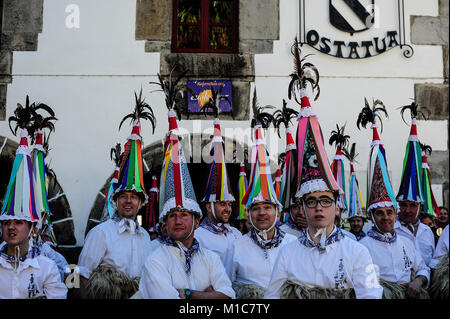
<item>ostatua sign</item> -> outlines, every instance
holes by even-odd
[[[379,55],[397,47],[403,50],[403,55],[408,58],[414,54],[411,46],[405,43],[405,29],[404,0],[300,0],[299,7],[300,34],[299,39],[301,44],[306,44],[323,53],[337,58],[356,59],[370,58]]]

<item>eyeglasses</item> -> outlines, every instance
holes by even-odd
[[[311,208],[316,208],[318,203],[320,202],[321,207],[326,208],[331,207],[334,202],[335,201],[328,197],[322,197],[318,199],[314,198],[309,198],[304,201],[306,207]]]

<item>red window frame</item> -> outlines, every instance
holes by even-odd
[[[177,21],[178,4],[179,0],[173,0],[172,34],[172,41],[171,48],[174,53],[238,53],[238,25],[239,17],[238,12],[239,0],[229,0],[233,5],[233,18],[231,24],[225,23],[210,23],[209,18],[209,2],[213,0],[200,0],[201,4],[200,23],[183,23]],[[210,26],[231,26],[232,26],[233,37],[232,38],[233,43],[231,49],[209,49],[209,30]],[[200,25],[200,48],[196,49],[192,48],[178,48],[177,37],[178,25]]]

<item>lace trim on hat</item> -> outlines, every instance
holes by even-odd
[[[29,222],[36,222],[38,221],[33,221],[30,216],[25,216],[7,215],[6,213],[0,216],[0,221],[11,220],[23,220]]]
[[[303,183],[300,188],[300,190],[296,193],[295,197],[300,198],[301,198],[306,194],[321,191],[331,191],[328,186],[323,179],[315,179]]]
[[[202,213],[200,208],[197,202],[193,200],[188,198],[184,198],[183,203],[184,207],[178,206],[176,206],[176,202],[175,197],[172,197],[165,202],[161,213],[159,219],[161,223],[164,219],[165,215],[171,212],[176,210],[181,211],[185,211],[198,214],[200,218],[202,217]]]
[[[376,208],[381,207],[387,207],[394,206],[392,202],[393,201],[382,201],[371,204],[367,209],[367,211],[369,211]]]
[[[317,117],[315,113],[311,107],[303,107],[298,114],[298,116],[297,118],[299,119],[303,117],[315,116]]]

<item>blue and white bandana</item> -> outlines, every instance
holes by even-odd
[[[272,239],[265,241],[259,237],[256,233],[255,229],[252,227],[249,234],[250,237],[254,242],[256,244],[263,249],[265,256],[266,260],[268,257],[267,250],[269,249],[278,247],[281,243],[286,233],[277,226],[275,226],[275,231],[273,236]]]
[[[208,217],[205,217],[200,224],[200,228],[201,227],[213,233],[218,234],[226,234],[231,231],[227,228],[227,224],[222,224],[224,225],[224,229],[220,228],[220,226],[216,225],[215,225],[210,221]]]
[[[11,256],[7,254],[7,245],[5,245],[1,248],[0,252],[0,256],[6,260],[6,261],[14,263],[23,262],[28,258],[32,259],[40,255],[40,250],[38,246],[36,245],[32,245],[29,249],[26,255],[23,256],[18,258],[14,256]]]
[[[298,238],[301,244],[302,244],[306,247],[312,248],[316,248],[318,249],[320,253],[322,253],[326,252],[326,246],[330,245],[343,239],[344,235],[339,228],[335,227],[334,228],[334,229],[330,235],[326,238],[324,246],[322,247],[320,243],[316,243],[312,241],[309,237],[307,233],[308,229],[307,228],[303,229],[301,234]]]
[[[187,275],[190,275],[192,258],[195,253],[198,252],[199,248],[199,243],[194,237],[193,242],[191,248],[186,248],[180,241],[179,244],[174,240],[168,236],[164,239],[159,239],[160,242],[165,245],[170,246],[176,247],[182,250],[185,256],[185,271]]]
[[[393,243],[396,241],[397,235],[395,231],[393,235],[390,233],[388,233],[382,234],[376,231],[375,227],[373,227],[368,231],[367,236],[368,236],[376,240],[387,243]]]

